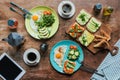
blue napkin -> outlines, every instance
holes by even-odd
[[[108,54],[102,62],[97,69],[98,71],[98,73],[100,73],[104,75],[104,77],[98,76],[100,75],[94,74],[92,75],[91,80],[118,80],[120,78],[120,38],[115,45],[116,46],[119,48],[119,50],[117,54],[118,55],[112,56],[110,53],[110,51]]]

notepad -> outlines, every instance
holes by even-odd
[[[20,66],[9,56],[5,53],[3,53],[0,57],[0,77],[1,77],[5,80],[18,80],[25,74],[25,70]]]

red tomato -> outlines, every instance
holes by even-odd
[[[70,49],[74,49],[74,46],[72,45],[71,44]]]
[[[72,47],[76,50],[78,48],[75,46]]]
[[[47,11],[44,11],[43,14],[46,15],[47,15]]]
[[[51,11],[47,11],[47,14],[50,15],[52,14]]]

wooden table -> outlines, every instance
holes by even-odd
[[[120,10],[120,4],[119,6],[120,0],[80,0],[71,0],[75,5],[76,9],[76,13],[75,14],[72,18],[67,20],[63,19],[59,16],[59,22],[60,20],[59,28],[57,32],[53,37],[48,40],[43,41],[39,40],[36,40],[29,35],[26,30],[23,17],[9,10],[9,4],[10,0],[0,0],[0,54],[4,53],[2,52],[7,52],[14,60],[26,70],[26,74],[22,77],[22,80],[89,80],[92,74],[86,72],[81,70],[79,70],[72,75],[70,76],[61,74],[54,70],[51,65],[49,59],[50,51],[54,44],[62,40],[69,39],[69,37],[65,35],[65,30],[74,22],[76,17],[81,9],[85,9],[89,12],[91,13],[95,4],[99,2],[103,4],[101,5],[104,7],[109,6],[109,5],[114,7],[114,11],[109,21],[104,22],[105,24],[109,24],[112,29],[112,33],[110,42],[113,46],[118,39],[120,39],[120,14],[119,16]],[[7,37],[10,32],[13,32],[8,28],[7,24],[7,20],[10,18],[14,18],[13,17],[17,18],[19,23],[17,30],[17,32],[21,34],[25,37],[26,41],[25,43],[19,51],[14,51],[16,50],[5,42],[1,41],[1,39]],[[23,61],[23,54],[26,49],[30,48],[34,48],[38,50],[40,49],[39,47],[42,42],[47,42],[45,43],[49,44],[49,48],[47,52],[45,57],[42,57],[38,66],[34,67],[30,67],[26,65]],[[41,5],[48,6],[52,8],[57,12],[57,8],[61,0],[12,0],[12,1],[29,10],[34,7],[37,6]],[[84,57],[84,62],[90,66],[94,68],[97,68],[101,62],[107,54],[107,51],[105,50],[100,52],[95,55],[92,54],[84,47],[81,48],[83,49],[85,58]],[[102,21],[102,14],[101,14],[97,17],[96,18]]]

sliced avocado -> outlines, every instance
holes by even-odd
[[[47,30],[46,29],[46,27],[43,27],[38,29],[41,31]]]
[[[75,69],[74,68],[75,66],[71,63],[69,61],[67,64],[67,67]]]
[[[77,58],[74,54],[72,57],[72,60],[76,60]]]
[[[46,30],[47,31],[39,32],[40,35],[44,36],[50,33]]]

